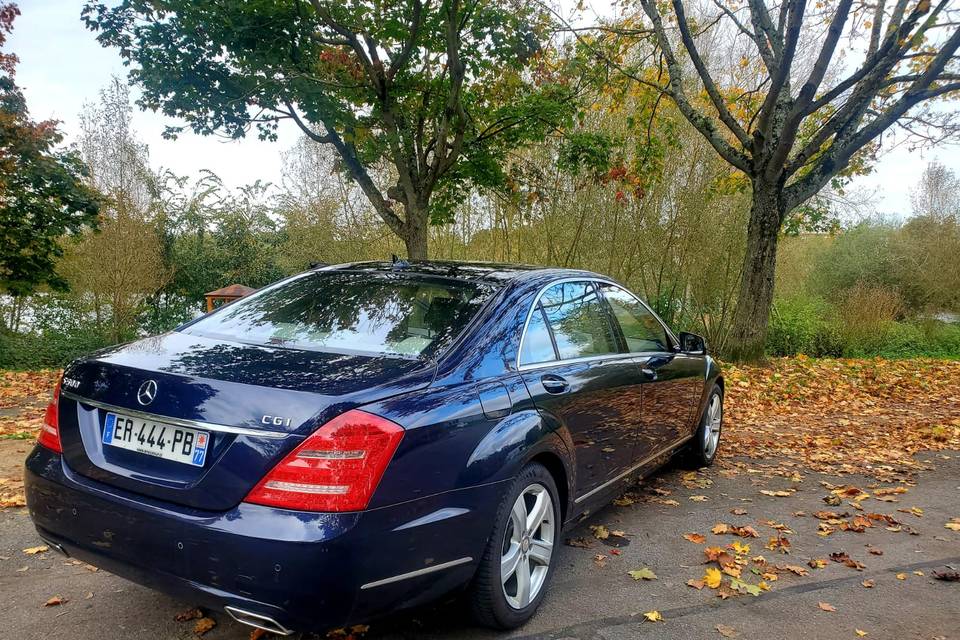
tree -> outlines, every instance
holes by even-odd
[[[127,86],[115,79],[100,93],[98,103],[86,105],[80,117],[81,129],[78,146],[89,169],[88,183],[104,196],[100,227],[97,233],[82,233],[64,241],[65,254],[61,267],[71,286],[82,297],[91,299],[97,329],[113,343],[134,337],[138,318],[148,298],[158,292],[170,277],[163,260],[162,246],[155,219],[154,197],[156,178],[150,168],[148,150],[137,138],[132,126],[132,112]]]
[[[956,52],[960,42],[957,11],[947,0],[878,0],[872,3],[855,3],[851,0],[826,0],[809,9],[805,0],[784,0],[777,5],[760,0],[713,0],[712,10],[692,20],[687,14],[693,2],[639,0],[649,29],[615,30],[617,39],[640,32],[649,36],[656,50],[648,60],[660,61],[660,74],[638,74],[618,65],[635,80],[655,88],[673,100],[682,114],[724,160],[745,175],[753,191],[740,289],[728,355],[740,360],[762,357],[773,292],[778,237],[787,215],[843,174],[863,169],[864,157],[875,150],[879,135],[897,123],[909,133],[924,135],[929,129],[946,134],[955,133],[955,113],[939,103],[960,91]],[[729,51],[741,51],[743,58],[733,71],[704,55],[712,49],[702,41],[712,32],[731,40]],[[858,64],[850,65],[836,52],[842,39],[849,39],[848,49],[862,52]]]
[[[312,140],[335,148],[343,170],[357,183],[378,214],[404,242],[410,259],[427,258],[428,223],[447,221],[470,186],[497,187],[506,182],[501,167],[506,153],[559,127],[573,112],[571,83],[553,73],[550,53],[542,43],[549,37],[551,24],[532,3],[501,0],[403,0],[387,3],[352,0],[257,0],[249,2],[211,3],[179,0],[157,3],[146,0],[124,0],[113,9],[90,1],[82,16],[104,46],[115,46],[133,67],[129,78],[144,90],[140,105],[185,120],[195,133],[242,137],[254,126],[262,138],[274,139],[279,121],[291,120]],[[167,133],[175,136],[182,128],[171,127]],[[389,181],[377,179],[377,174],[391,176]]]
[[[58,241],[63,234],[77,233],[86,225],[95,225],[100,201],[96,192],[84,184],[86,169],[77,153],[57,148],[63,138],[55,121],[34,122],[30,119],[24,96],[14,81],[17,56],[1,50],[20,10],[13,4],[0,4],[0,291],[17,296],[26,296],[45,284],[62,290],[67,284],[54,268],[61,251]]]
[[[920,181],[916,188],[911,192],[911,202],[914,216],[925,216],[938,221],[944,221],[950,218],[958,219],[960,215],[960,181],[954,172],[941,163],[935,161],[928,164],[923,173]]]

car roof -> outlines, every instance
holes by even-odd
[[[386,261],[370,261],[327,266],[323,270],[331,270],[402,273],[451,278],[468,281],[500,285],[521,280],[543,282],[556,278],[573,276],[594,277],[603,277],[590,272],[579,270],[510,263],[451,261],[401,261],[397,263]]]

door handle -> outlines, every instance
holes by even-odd
[[[567,391],[569,387],[569,384],[565,378],[556,375],[548,374],[541,377],[541,382],[544,388],[548,393],[555,394],[561,394]]]
[[[641,372],[643,376],[646,381],[655,381],[657,378],[657,374],[656,370],[648,367],[642,367]]]

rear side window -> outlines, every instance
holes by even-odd
[[[532,313],[523,340],[520,357],[520,365],[532,364],[556,360],[556,354],[541,306],[537,304]]]
[[[426,357],[443,349],[463,330],[495,289],[483,284],[401,274],[380,274],[320,271],[306,274],[234,304],[185,328],[186,333],[274,347],[368,355],[381,355],[414,358]]]
[[[610,284],[601,284],[601,289],[615,316],[631,353],[654,351],[668,351],[670,343],[664,328],[654,315],[633,295],[621,288]]]
[[[594,286],[588,282],[567,282],[554,285],[545,291],[540,300],[543,309],[552,332],[560,359],[569,359],[616,353],[618,349],[608,313]]]

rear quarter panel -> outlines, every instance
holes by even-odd
[[[498,379],[509,403],[509,414],[485,415],[476,383],[466,382],[433,388],[367,405],[363,409],[390,419],[405,428],[404,437],[370,504],[370,509],[450,491],[511,480],[528,460],[540,452],[550,451],[559,457],[569,455],[561,436],[553,432],[545,425],[518,375],[509,375]],[[489,411],[490,395],[484,395]]]

